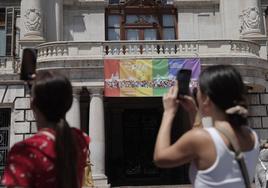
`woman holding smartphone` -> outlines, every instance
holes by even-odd
[[[163,95],[163,101],[164,111],[161,124],[156,142],[154,154],[154,160],[156,165],[163,168],[167,168],[179,166],[187,163],[191,163],[189,174],[193,187],[202,188],[226,188],[245,188],[244,180],[239,166],[235,158],[235,154],[231,149],[231,143],[225,135],[217,130],[222,128],[236,139],[244,155],[246,165],[251,182],[254,175],[254,171],[258,157],[258,139],[256,133],[247,126],[247,108],[245,98],[245,88],[241,76],[235,68],[229,65],[217,65],[206,68],[201,74],[199,80],[199,87],[197,93],[198,110],[193,99],[189,96],[184,96],[183,98],[177,99],[178,90],[177,86],[172,87],[167,94]],[[197,111],[203,116],[210,116],[213,120],[213,127],[207,128],[194,128],[184,134],[173,144],[171,144],[171,130],[174,117],[179,107],[185,108],[192,118],[190,122],[194,122],[194,118]]]

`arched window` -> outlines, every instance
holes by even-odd
[[[177,19],[177,10],[171,5],[166,1],[156,0],[158,1],[140,0],[141,1],[133,0],[124,1],[120,0],[110,0],[110,4],[106,10],[106,40],[173,40],[178,38]]]

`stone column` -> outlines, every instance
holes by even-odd
[[[71,108],[67,113],[66,115],[66,119],[71,127],[75,127],[79,129],[80,129],[80,110],[79,95],[75,93],[74,95],[73,93],[73,102]]]
[[[90,157],[92,165],[93,163],[92,170],[94,182],[94,185],[98,187],[109,187],[105,173],[105,135],[104,116],[103,91],[102,89],[98,90],[91,90],[90,93],[92,93],[91,96],[89,115],[89,134],[91,138],[91,142],[89,146],[91,152]]]
[[[261,35],[261,16],[262,16],[260,8],[259,0],[243,0],[241,13],[240,16],[240,33],[242,37],[250,36]]]
[[[44,41],[44,35],[43,28],[44,22],[42,0],[21,0],[21,21],[22,19],[21,28],[21,40],[23,41],[27,41],[31,42],[32,41],[37,42],[41,42],[40,43]]]
[[[63,0],[55,0],[55,11],[56,27],[56,39],[57,41],[61,41],[63,36]]]

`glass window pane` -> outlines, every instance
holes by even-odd
[[[126,18],[126,23],[129,24],[133,23],[137,23],[139,20],[137,15],[127,15]]]
[[[174,40],[175,38],[175,33],[174,28],[164,28],[163,31],[163,40]]]
[[[174,26],[173,15],[163,15],[163,24],[164,28],[166,26]]]
[[[109,4],[119,4],[119,0],[109,0]]]
[[[108,40],[120,40],[120,29],[108,29]]]
[[[139,30],[137,29],[128,29],[127,32],[127,40],[139,40]]]
[[[11,36],[7,36],[6,39],[6,54],[7,56],[11,56],[13,54],[11,53],[12,47],[12,40]]]
[[[0,56],[5,56],[6,52],[6,34],[5,29],[1,29],[0,27],[0,42],[1,40],[0,45]]]
[[[145,29],[144,32],[144,40],[157,40],[157,33],[156,29]]]
[[[108,27],[120,27],[120,16],[118,15],[109,15],[108,18]]]
[[[7,26],[6,30],[7,34],[12,34],[13,30],[13,23],[14,25],[13,20],[13,10],[14,9],[11,8],[7,9],[7,21],[6,28]]]
[[[135,24],[144,23],[149,24],[158,23],[158,21],[156,17],[152,15],[127,15],[126,18],[126,23],[129,24]]]
[[[5,27],[5,9],[0,9],[0,27]]]

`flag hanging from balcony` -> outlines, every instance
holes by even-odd
[[[176,76],[177,71],[183,68],[192,70],[192,75],[191,79],[190,88],[197,84],[197,82],[200,72],[200,59],[179,59],[137,59],[133,60],[129,59],[125,60],[112,59],[108,59],[104,60],[105,96],[110,97],[132,97],[161,96],[168,91],[169,87],[173,86],[175,82]]]

